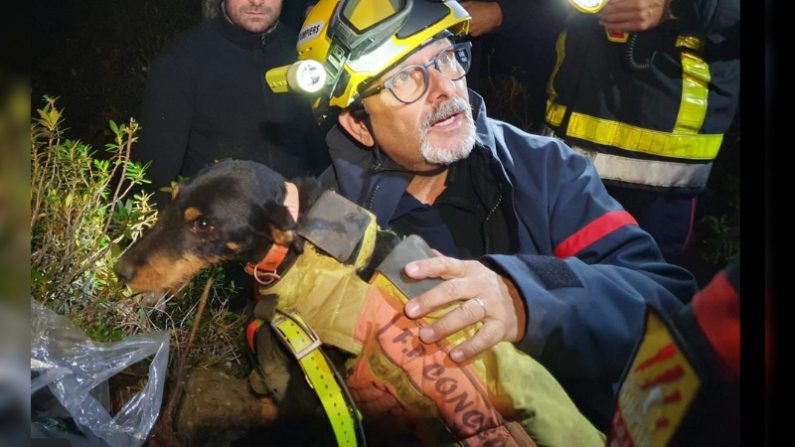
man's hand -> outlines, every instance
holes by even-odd
[[[406,316],[413,319],[422,317],[433,311],[459,301],[463,301],[459,307],[451,311],[431,325],[420,330],[420,339],[426,343],[433,343],[477,322],[483,322],[482,326],[473,337],[454,348],[450,354],[452,359],[457,362],[463,362],[503,341],[518,341],[524,336],[526,321],[523,301],[511,280],[504,278],[478,261],[463,261],[448,257],[439,256],[434,258],[412,262],[406,265],[405,272],[410,278],[419,279],[439,277],[445,280],[442,284],[412,299],[405,307]]]
[[[494,2],[470,1],[460,3],[471,16],[469,27],[469,35],[473,37],[477,37],[491,32],[497,28],[502,24],[502,10],[498,3]]]
[[[663,19],[669,17],[668,8],[670,0],[610,0],[608,3],[597,15],[600,24],[610,31],[627,32],[636,32],[649,30],[657,26]]]

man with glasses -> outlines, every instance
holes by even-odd
[[[468,89],[465,76],[470,64],[469,45],[454,43],[453,34],[463,34],[469,16],[457,2],[405,1],[410,12],[402,27],[386,31],[384,40],[365,35],[369,50],[340,60],[338,48],[351,48],[352,44],[336,42],[360,31],[350,24],[368,24],[365,30],[379,29],[356,16],[356,1],[321,1],[305,21],[305,29],[316,22],[330,24],[298,45],[300,58],[319,61],[332,76],[316,102],[316,113],[338,108],[337,123],[325,137],[333,165],[321,176],[322,183],[376,214],[380,226],[423,237],[440,256],[406,265],[404,272],[410,279],[441,278],[442,284],[412,299],[404,309],[409,318],[418,318],[457,301],[461,306],[420,331],[422,341],[434,342],[472,324],[483,323],[475,336],[451,350],[452,361],[465,363],[500,341],[512,341],[551,370],[584,414],[603,430],[607,428],[618,382],[641,332],[646,304],[673,312],[697,291],[691,273],[664,262],[652,238],[607,194],[591,164],[558,140],[526,133],[513,126],[487,117],[482,98]],[[337,2],[352,18],[327,17]],[[332,36],[325,55],[316,51],[327,36]],[[376,407],[387,400],[371,397]],[[344,33],[336,31],[341,25],[350,28]]]

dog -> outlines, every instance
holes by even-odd
[[[226,160],[205,169],[173,191],[171,203],[163,210],[156,224],[121,256],[114,269],[119,278],[136,291],[155,292],[175,289],[209,265],[232,260],[245,262],[264,295],[253,312],[257,319],[272,320],[277,307],[297,310],[317,333],[329,357],[352,390],[377,389],[399,404],[406,419],[382,414],[375,418],[394,430],[380,440],[390,445],[408,429],[426,445],[464,440],[464,444],[482,445],[511,438],[515,445],[536,445],[527,433],[544,445],[603,445],[604,437],[582,416],[554,378],[542,366],[510,344],[502,342],[466,365],[454,365],[447,355],[451,345],[473,335],[477,328],[471,328],[431,345],[422,345],[417,334],[421,323],[408,320],[401,309],[407,299],[440,283],[441,279],[409,283],[400,272],[407,261],[432,256],[430,249],[418,236],[404,238],[376,226],[374,215],[333,193],[324,192],[316,179],[302,178],[289,181],[263,164],[248,161]],[[293,359],[272,331],[257,331],[255,371],[263,381],[254,391],[271,395],[280,407],[277,423],[287,442],[320,445],[334,439],[319,401]]]
[[[295,220],[283,204],[287,194],[285,178],[263,164],[239,160],[224,160],[197,173],[190,181],[173,189],[170,202],[159,214],[156,224],[121,256],[114,267],[117,277],[134,291],[159,294],[178,289],[205,268],[226,261],[237,261],[255,264],[276,244],[289,247],[289,251],[282,264],[287,269],[303,251],[305,240],[296,236],[296,230],[322,192],[320,184],[315,178],[296,178],[289,181],[297,187],[298,207],[301,211]],[[277,386],[253,386],[262,394],[266,394],[275,399],[280,408],[275,437],[284,437],[285,442],[315,445],[323,445],[334,438],[316,396],[304,380],[303,374],[291,355],[273,335],[272,330],[259,332],[258,338],[267,340],[259,343],[254,363],[264,365],[271,379]],[[356,273],[363,279],[369,278],[375,267],[399,240],[395,233],[378,229],[376,246],[368,264]],[[257,307],[259,318],[272,319],[276,300],[270,300]],[[326,348],[326,354],[339,369],[347,357],[339,350]],[[274,440],[274,433],[268,433],[269,439]]]

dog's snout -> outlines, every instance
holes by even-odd
[[[125,262],[122,258],[122,260],[118,261],[114,267],[114,271],[116,275],[121,281],[125,282],[130,282],[133,278],[135,274],[135,268],[133,264],[129,262]]]

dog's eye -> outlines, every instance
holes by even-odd
[[[193,221],[193,230],[198,233],[202,234],[206,234],[214,230],[214,227],[205,219],[201,218]]]

